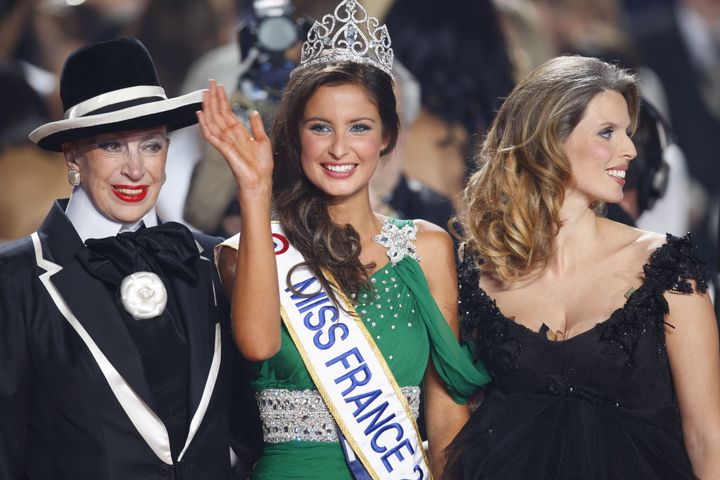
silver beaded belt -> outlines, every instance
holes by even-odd
[[[305,441],[334,442],[338,441],[335,422],[318,391],[314,390],[305,390],[297,391],[282,389],[267,389],[255,394],[258,404],[263,427],[264,441],[268,443],[277,443],[291,441]],[[415,418],[419,417],[420,397],[420,387],[416,386],[401,387],[401,392],[405,397]]]

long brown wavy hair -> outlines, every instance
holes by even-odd
[[[392,81],[389,75],[370,65],[346,62],[321,65],[309,66],[293,72],[277,111],[272,130],[275,155],[275,164],[273,176],[273,197],[276,218],[281,224],[288,239],[304,256],[306,266],[316,275],[332,298],[336,300],[335,294],[321,273],[324,269],[333,276],[342,290],[348,294],[371,287],[366,268],[360,261],[360,237],[351,225],[338,225],[332,222],[328,212],[328,197],[308,180],[301,167],[300,125],[303,119],[306,104],[320,86],[354,85],[362,88],[377,107],[382,124],[382,134],[388,145],[379,154],[385,155],[393,150],[399,133],[399,121]],[[288,274],[288,286],[291,287]]]
[[[471,176],[464,192],[466,210],[462,216],[468,251],[477,253],[481,262],[480,268],[504,281],[517,280],[545,266],[553,253],[553,241],[561,226],[560,209],[563,203],[565,190],[573,179],[563,143],[582,118],[590,101],[602,91],[615,91],[623,95],[627,103],[634,131],[638,116],[639,96],[636,78],[626,70],[594,58],[578,56],[564,56],[555,58],[538,67],[519,83],[503,103],[485,138],[477,160],[479,169]]]

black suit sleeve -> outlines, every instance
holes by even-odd
[[[241,479],[248,478],[254,464],[262,453],[263,445],[263,439],[262,428],[257,405],[251,383],[253,374],[251,364],[240,353],[233,340],[230,308],[231,300],[225,296],[216,266],[213,273],[213,278],[218,296],[222,334],[225,340],[223,346],[226,352],[225,359],[227,363],[225,372],[230,391],[229,420],[231,447],[237,458],[237,462],[233,468],[234,478]],[[213,248],[221,242],[222,238],[194,234],[205,250],[206,257],[214,261]]]
[[[21,302],[6,263],[0,257],[0,478],[9,480],[24,478],[24,453],[27,434],[27,427],[30,381],[32,377],[31,362],[29,354],[25,319],[21,307]]]

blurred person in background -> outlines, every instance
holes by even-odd
[[[67,197],[71,190],[66,180],[66,169],[58,153],[38,149],[28,138],[28,134],[39,125],[48,121],[47,107],[39,95],[26,81],[19,64],[0,63],[0,111],[4,113],[0,117],[0,243],[21,238],[36,230],[51,207],[54,199]]]
[[[128,0],[124,1],[102,0],[68,1],[64,0],[1,0],[0,5],[0,57],[20,64],[27,80],[41,95],[48,105],[49,119],[62,119],[63,112],[57,89],[60,72],[65,58],[74,50],[85,44],[111,39],[123,34],[128,25],[142,15],[146,0]]]
[[[514,77],[517,82],[525,77],[530,71],[557,54],[555,46],[546,33],[542,24],[539,10],[532,0],[497,0],[493,2],[496,7],[504,34],[507,39],[509,53],[514,69]]]
[[[256,111],[261,113],[266,129],[270,129],[282,91],[286,84],[291,70],[297,65],[300,55],[300,42],[309,28],[308,19],[297,11],[289,0],[274,2],[270,5],[261,1],[252,2],[252,13],[238,27],[232,48],[223,48],[222,57],[215,57],[210,64],[198,65],[199,71],[191,70],[185,88],[201,87],[211,78],[234,86],[229,93],[233,111],[247,126],[250,113]],[[190,147],[183,154],[188,165],[192,167],[192,175],[189,179],[182,215],[184,221],[196,228],[225,237],[231,236],[240,231],[241,219],[236,196],[238,187],[226,162],[218,152],[203,141],[197,127],[181,134]],[[189,158],[190,152],[194,152],[196,157]]]
[[[35,0],[0,0],[0,60],[7,60],[15,58],[21,45],[23,37],[27,32],[24,30],[27,28],[30,15],[32,14]]]
[[[644,63],[656,73],[660,80],[667,96],[668,117],[679,146],[686,155],[689,174],[703,188],[689,192],[696,208],[691,223],[691,231],[698,233],[695,237],[704,259],[714,268],[720,257],[717,235],[718,229],[717,220],[720,207],[720,162],[717,157],[720,150],[720,3],[716,0],[675,0],[671,2],[659,2],[643,8],[635,8],[631,17],[631,29],[639,47]]]
[[[531,0],[539,14],[539,20],[546,33],[547,37],[558,54],[564,54],[578,52],[585,52],[589,54],[595,51],[610,52],[624,52],[626,56],[632,47],[631,39],[626,35],[622,25],[622,5],[619,0]]]
[[[39,94],[46,106],[46,116],[54,118],[60,110],[56,100],[52,95],[56,92],[57,84],[55,75],[40,65],[40,61],[38,37],[35,32],[35,14],[38,8],[38,0],[1,0],[0,5],[0,62],[11,64],[30,86]]]
[[[210,0],[148,0],[143,13],[131,27],[129,33],[141,40],[154,55],[159,78],[163,81],[168,95],[175,96],[181,94],[181,85],[191,65],[200,57],[218,46],[224,40],[221,36],[223,22]]]
[[[513,71],[505,41],[494,5],[488,0],[471,1],[453,0],[442,2],[431,0],[396,0],[389,8],[386,18],[388,28],[392,30],[396,57],[416,79],[420,86],[421,109],[407,135],[402,161],[404,174],[409,180],[419,182],[443,197],[445,203],[457,208],[458,195],[462,190],[465,181],[477,136],[483,133],[492,119],[500,98],[505,96],[513,86]],[[440,225],[447,225],[448,218],[424,218]]]

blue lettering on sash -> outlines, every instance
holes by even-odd
[[[310,297],[305,297],[300,301],[295,303],[300,313],[304,313],[319,306],[330,302],[329,298],[325,292],[320,292]]]
[[[341,323],[337,323],[330,326],[327,332],[328,341],[322,341],[323,332],[317,332],[313,338],[313,342],[316,347],[321,350],[326,350],[330,348],[335,344],[336,338],[335,330],[341,330],[340,337],[341,340],[345,340],[349,334],[349,330],[347,325]]]
[[[355,389],[356,387],[366,385],[372,377],[372,374],[366,364],[364,363],[335,379],[334,383],[339,384],[346,380],[350,380],[350,385],[342,392],[342,396],[344,397]],[[359,373],[363,373],[363,378],[359,379],[358,378]]]
[[[381,404],[360,417],[356,417],[358,424],[369,418],[373,416],[369,425],[364,431],[364,435],[368,435],[386,423],[396,417],[395,413],[393,413],[389,416],[379,421],[378,420],[382,415],[390,404],[386,401]]]
[[[310,330],[315,331],[319,330],[325,325],[326,321],[327,313],[330,312],[330,320],[335,323],[338,319],[338,312],[336,307],[332,306],[325,306],[320,309],[317,313],[318,320],[317,323],[310,322],[314,312],[307,313],[304,318],[303,322],[306,328]]]
[[[364,359],[357,348],[355,347],[342,353],[336,357],[326,362],[325,365],[329,367],[340,361],[345,368],[350,368],[350,365],[347,359],[352,355],[359,363],[363,363]]]
[[[405,458],[402,454],[401,449],[406,448],[411,455],[415,453],[409,440],[406,439],[396,445],[383,454],[381,458],[384,465],[388,472],[393,472],[393,467],[388,460],[388,457],[394,456],[401,461]]]
[[[372,391],[364,393],[361,393],[352,397],[349,397],[344,399],[346,403],[355,403],[356,409],[353,413],[353,417],[357,418],[357,416],[365,410],[365,408],[378,398],[382,394],[381,390],[376,389]]]
[[[331,302],[329,298],[325,292],[320,291],[308,297],[301,295],[309,286],[316,282],[316,277],[310,277],[307,279],[299,282],[293,285],[294,292],[291,297],[300,313],[304,313],[320,305]],[[291,288],[285,288],[285,292],[291,292]]]
[[[303,281],[297,283],[292,286],[292,290],[303,293],[302,292],[309,286],[313,284],[316,280],[316,278],[311,276],[307,279]],[[290,292],[291,288],[289,287],[285,289],[286,292]],[[297,294],[293,294],[293,299],[298,298]]]
[[[403,438],[404,434],[404,430],[400,424],[396,423],[391,423],[381,427],[376,431],[371,440],[371,446],[375,452],[380,453],[387,451],[387,447],[379,445],[378,440],[381,434],[391,429],[395,429],[397,431],[397,435],[394,441],[398,441]]]
[[[303,322],[306,328],[312,331],[316,331],[321,329],[324,325],[325,321],[322,317],[319,318],[317,323],[310,322],[313,316],[313,311],[305,315]]]
[[[357,346],[348,350],[325,362],[326,368],[340,363],[345,371],[334,380],[337,385],[349,380],[349,384],[341,393],[347,404],[354,403],[356,407],[353,416],[358,424],[370,420],[363,432],[366,437],[372,436],[370,443],[372,450],[381,456],[382,463],[389,473],[395,469],[391,463],[395,459],[401,462],[405,459],[402,448],[412,456],[415,452],[409,439],[403,438],[405,434],[402,424],[391,422],[396,416],[395,412],[383,417],[390,404],[385,401],[366,412],[383,394],[380,389],[357,393],[353,396],[347,396],[359,387],[369,384],[372,374]],[[294,292],[291,297],[299,313],[306,313],[302,322],[306,328],[317,333],[313,336],[313,345],[320,350],[327,350],[334,346],[338,339],[345,340],[349,335],[349,328],[344,323],[337,323],[339,319],[338,307],[331,305],[323,305],[331,302],[328,296],[323,290],[309,296],[298,295],[316,282],[316,278],[312,276],[293,285]],[[397,433],[391,437],[398,443],[391,447],[380,444],[379,440],[382,435],[393,430]],[[422,468],[416,465],[413,471],[423,476]],[[323,329],[329,322],[330,326],[324,332]],[[351,366],[351,358],[356,365]],[[291,292],[290,287],[285,292]],[[319,310],[311,312],[320,306]]]

